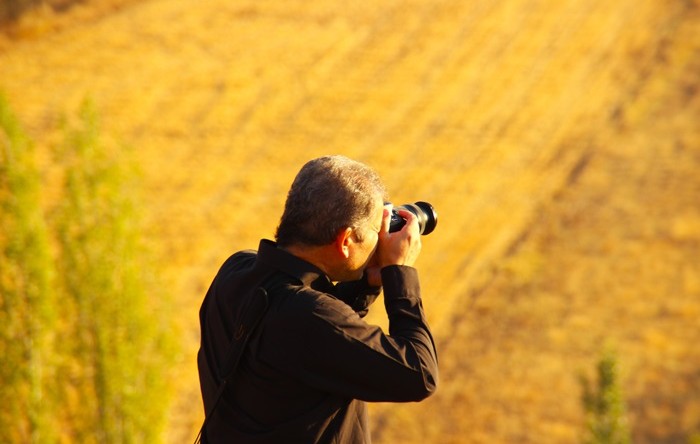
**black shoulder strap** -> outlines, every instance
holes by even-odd
[[[200,443],[202,435],[211,416],[215,410],[222,396],[228,380],[235,372],[240,362],[241,357],[250,338],[252,333],[260,322],[267,310],[268,306],[268,298],[267,291],[262,287],[258,287],[249,297],[245,299],[238,322],[234,326],[234,330],[229,351],[221,369],[222,378],[214,403],[210,409],[206,414],[203,424],[195,440],[195,444]]]

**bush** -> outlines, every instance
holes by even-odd
[[[595,387],[585,376],[581,378],[583,390],[582,402],[586,413],[586,434],[584,440],[584,444],[629,444],[631,441],[627,423],[624,401],[618,380],[618,365],[614,354],[609,351],[604,353],[597,365],[597,382]]]

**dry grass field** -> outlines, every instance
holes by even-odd
[[[74,114],[83,98],[91,97],[101,114],[105,134],[133,148],[144,172],[147,234],[162,256],[162,271],[172,292],[183,350],[172,376],[177,389],[166,442],[192,442],[202,418],[195,359],[199,339],[197,312],[208,283],[221,262],[236,249],[256,247],[259,237],[272,237],[291,178],[308,158],[338,152],[373,165],[384,178],[394,202],[431,201],[441,216],[437,230],[425,239],[419,264],[426,309],[440,347],[441,386],[437,394],[422,404],[372,404],[373,431],[376,443],[578,443],[584,429],[578,374],[591,372],[605,345],[617,350],[634,443],[683,443],[700,430],[700,6],[697,0],[541,1],[380,0],[375,2],[293,1],[95,0],[58,14],[32,13],[0,38],[0,85],[40,150],[47,184],[55,180],[48,151],[59,137],[62,118]],[[372,322],[386,323],[380,313],[372,313]]]

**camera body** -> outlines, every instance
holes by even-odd
[[[406,223],[406,220],[398,214],[398,209],[403,209],[411,212],[417,217],[421,236],[422,235],[426,235],[431,233],[436,227],[438,218],[437,213],[432,206],[432,205],[426,202],[419,201],[412,204],[404,204],[393,208],[392,211],[389,232],[395,232],[401,230]]]

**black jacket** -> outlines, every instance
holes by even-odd
[[[266,314],[254,332],[234,376],[229,380],[222,398],[208,422],[202,442],[215,443],[369,443],[370,439],[365,401],[418,401],[433,393],[437,385],[437,357],[434,343],[422,309],[417,272],[413,267],[399,266],[385,267],[382,271],[384,299],[389,321],[389,335],[361,319],[381,291],[361,281],[333,285],[318,268],[276,247],[274,242],[262,240],[258,252],[245,251],[234,254],[224,264],[213,281],[200,309],[201,345],[198,357],[201,389],[206,412],[211,408],[222,377],[221,370],[233,336],[233,320],[238,316],[243,299],[252,295],[255,289],[262,286],[268,293],[269,305]]]

